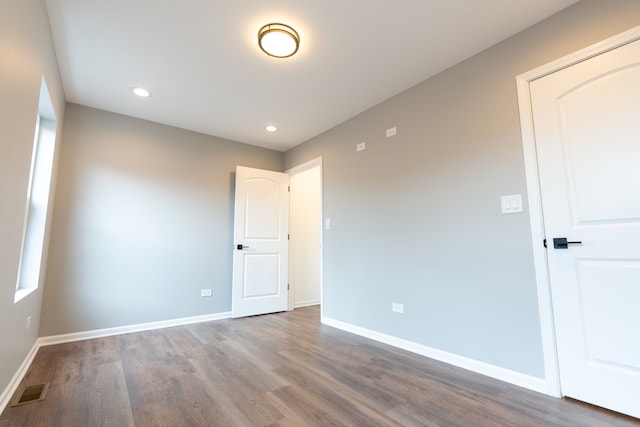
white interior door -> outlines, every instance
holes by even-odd
[[[530,85],[544,224],[548,247],[547,252],[562,394],[640,418],[640,41],[636,41],[533,81]],[[553,238],[565,238],[570,242],[582,242],[554,249]]]
[[[289,178],[287,174],[238,166],[236,170],[235,195],[233,276],[232,293],[232,317],[241,317],[287,310],[288,294],[288,252]]]

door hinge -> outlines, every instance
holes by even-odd
[[[546,249],[547,247],[547,241],[546,237],[543,241],[543,244]]]
[[[288,192],[290,192],[290,186],[288,186]]]
[[[287,286],[287,290],[290,290],[290,285],[288,282]]]

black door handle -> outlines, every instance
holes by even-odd
[[[569,245],[582,245],[582,241],[567,241],[567,238],[562,237],[564,238],[553,238],[553,241],[554,249],[568,249]]]
[[[241,244],[238,244],[236,248],[238,249],[236,250],[240,250],[247,249],[249,248],[249,246]]]

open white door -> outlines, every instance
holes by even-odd
[[[232,318],[241,317],[287,310],[288,294],[288,248],[289,178],[287,174],[238,166],[236,170],[235,195],[233,276],[232,295]]]
[[[530,82],[531,98],[545,232],[548,242],[547,256],[553,306],[562,394],[640,418],[640,95],[640,41],[635,41]]]

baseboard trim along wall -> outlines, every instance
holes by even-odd
[[[303,301],[295,303],[295,308],[300,308],[305,307],[318,305],[320,304],[320,300],[310,300],[308,301]]]
[[[0,414],[4,411],[19,386],[27,371],[34,359],[40,347],[77,341],[99,338],[123,334],[159,329],[231,318],[231,312],[223,312],[214,314],[190,317],[161,321],[96,330],[51,336],[38,338],[29,353],[12,379],[0,396]]]
[[[166,328],[204,322],[231,318],[231,312],[223,312],[214,314],[190,317],[161,321],[110,328],[45,337],[38,338],[38,345],[45,346],[71,342],[99,338],[130,333]]]
[[[503,381],[514,385],[545,394],[549,394],[547,382],[545,379],[528,375],[458,355],[433,348],[357,326],[330,318],[324,316],[320,322],[329,326],[405,350],[464,369]]]
[[[461,368],[544,394],[549,394],[547,382],[543,379],[524,374],[454,354],[381,333],[327,317],[322,317],[321,322],[329,326],[402,349]],[[45,337],[39,338],[4,391],[0,395],[0,413],[5,409],[26,373],[40,347],[78,341],[151,330],[231,318],[231,312],[224,312],[215,314],[183,318],[111,328]]]
[[[0,412],[1,414],[10,402],[11,399],[22,381],[35,357],[40,346],[37,341],[36,341],[19,368],[5,389],[0,395]]]

